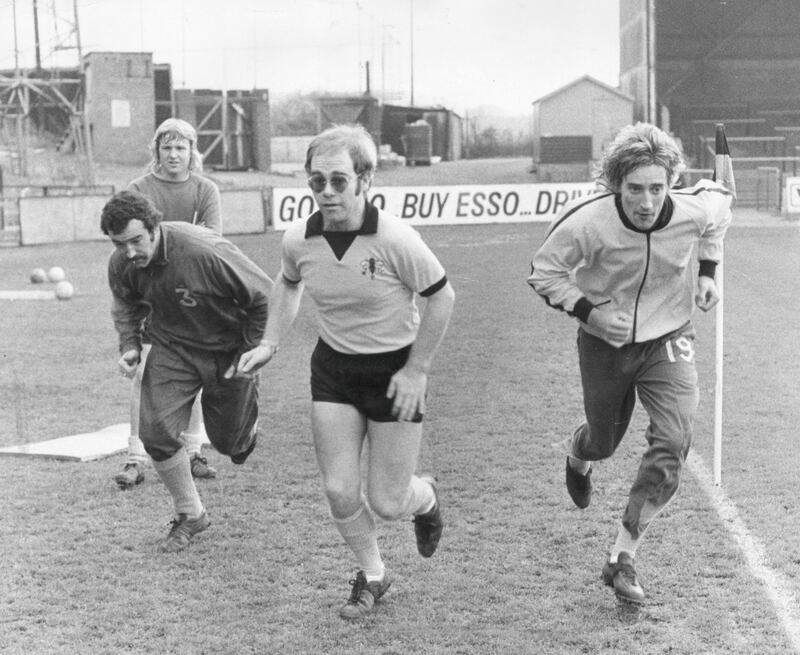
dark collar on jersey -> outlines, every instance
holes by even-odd
[[[160,235],[159,242],[156,248],[156,250],[147,266],[149,267],[155,265],[165,266],[168,262],[167,249],[167,231],[163,229],[163,227],[160,223],[156,228]]]
[[[358,230],[353,231],[354,234],[376,234],[378,223],[378,209],[368,201],[366,200],[362,225]],[[309,238],[315,236],[322,236],[324,223],[322,213],[318,210],[309,217],[306,224],[305,238]]]
[[[620,194],[615,194],[615,203],[620,219],[626,228],[642,233],[649,233],[663,228],[667,226],[671,220],[674,207],[671,197],[667,195],[659,215],[651,228],[643,230],[632,223],[626,215],[623,209]]]

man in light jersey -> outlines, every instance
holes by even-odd
[[[533,259],[529,284],[551,306],[578,319],[578,350],[586,419],[561,445],[566,453],[566,486],[576,506],[586,509],[591,499],[591,463],[612,456],[629,426],[637,395],[651,419],[645,435],[648,445],[630,493],[617,536],[602,571],[603,580],[624,601],[640,603],[646,598],[633,567],[637,546],[653,518],[667,505],[678,489],[681,472],[692,441],[692,427],[699,400],[694,352],[695,332],[690,319],[695,305],[706,312],[720,300],[713,276],[721,259],[723,238],[731,219],[732,194],[721,185],[704,179],[692,188],[671,189],[683,167],[682,153],[674,140],[654,125],[640,123],[623,128],[607,150],[600,165],[599,181],[608,190],[573,201],[557,217]]]
[[[148,173],[132,181],[128,188],[146,195],[162,214],[161,221],[182,221],[204,226],[221,235],[220,194],[216,184],[211,180],[202,176],[202,158],[197,147],[197,133],[190,124],[180,119],[170,118],[162,122],[156,130],[150,146],[151,156]],[[144,481],[147,456],[139,435],[139,416],[142,373],[150,350],[150,344],[145,333],[141,354],[141,362],[132,381],[130,408],[130,433],[126,460],[114,479],[120,489],[129,489]],[[204,434],[199,394],[193,407],[189,425],[182,436],[190,459],[192,474],[195,478],[214,478],[218,473],[201,453]]]
[[[123,375],[133,376],[141,363],[141,321],[149,314],[147,333],[152,342],[151,352],[142,375],[140,437],[158,475],[172,497],[175,518],[162,550],[171,553],[184,549],[196,535],[211,524],[192,477],[190,461],[180,436],[188,426],[192,406],[201,388],[204,423],[211,444],[235,464],[243,464],[256,446],[259,383],[257,374],[236,374],[238,357],[262,341],[272,280],[231,242],[205,228],[183,222],[163,222],[151,201],[140,193],[126,190],[112,196],[101,213],[101,229],[116,245],[108,264],[108,278],[112,296],[112,316],[119,339],[119,367]]]
[[[297,313],[301,296],[305,287],[318,308],[319,338],[311,360],[312,430],[322,482],[335,526],[354,555],[359,568],[339,616],[356,620],[370,613],[391,584],[378,546],[374,514],[387,521],[413,515],[418,552],[425,558],[434,555],[442,532],[443,521],[434,478],[414,474],[421,442],[429,370],[436,351],[445,334],[455,297],[441,264],[414,229],[371,204],[367,198],[377,161],[376,147],[370,134],[361,126],[335,126],[319,134],[308,147],[305,170],[319,210],[305,221],[297,221],[288,228],[282,242],[282,266],[270,300],[270,315],[262,344],[240,358],[239,369],[243,374],[272,359]],[[369,441],[365,490],[362,486],[361,455],[365,441]],[[415,300],[417,295],[428,299],[421,319]]]

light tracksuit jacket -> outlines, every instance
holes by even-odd
[[[640,343],[658,338],[679,328],[688,322],[694,309],[695,259],[699,261],[699,275],[714,276],[716,265],[721,261],[723,237],[731,221],[732,194],[719,184],[708,180],[700,180],[694,187],[671,190],[653,227],[647,230],[636,228],[625,215],[619,194],[603,193],[578,199],[567,205],[552,225],[543,244],[533,257],[531,273],[527,281],[549,305],[579,319],[584,330],[600,338],[606,338],[586,323],[594,306],[607,305],[604,309],[623,311],[634,319],[629,343]],[[616,348],[625,344],[612,343]]]

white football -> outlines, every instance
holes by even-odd
[[[72,284],[67,281],[63,280],[58,282],[55,288],[55,294],[58,299],[63,300],[69,299],[73,296],[74,292],[74,288]]]
[[[49,269],[47,273],[47,277],[50,282],[59,282],[65,279],[65,273],[64,269],[58,266],[54,266]]]

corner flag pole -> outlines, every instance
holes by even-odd
[[[723,335],[724,319],[724,258],[721,259],[716,272],[716,284],[720,299],[717,304],[716,309],[715,340],[715,372],[716,376],[714,412],[714,440],[713,473],[714,484],[720,487],[722,474],[722,420],[723,398],[723,369],[724,347]],[[717,122],[715,130],[715,163],[713,179],[723,184],[735,197],[736,193],[733,175],[732,162],[724,130],[724,124]]]
[[[724,294],[723,273],[724,267],[721,261],[716,272],[716,284],[720,299],[716,307],[715,342],[715,378],[714,429],[713,478],[715,486],[721,486],[722,464],[722,420],[723,398],[723,368],[724,346],[723,336],[724,310]]]

